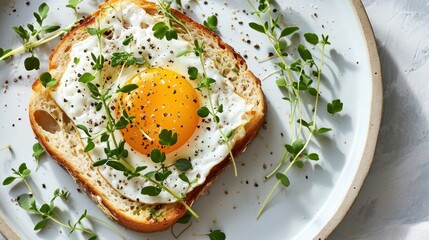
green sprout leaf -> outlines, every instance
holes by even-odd
[[[37,163],[39,161],[41,156],[45,153],[45,151],[42,147],[40,143],[35,143],[32,148],[33,149],[33,153],[32,156],[36,159]]]
[[[95,147],[95,145],[93,141],[89,138],[87,144],[84,149],[84,152],[88,152],[94,149]]]
[[[123,164],[118,161],[109,161],[105,164],[111,167],[116,170],[121,171],[126,171],[127,169]]]
[[[82,132],[83,130],[85,134],[90,137],[91,136],[88,129],[85,125],[79,124],[77,125],[76,125],[78,129],[82,130]]]
[[[131,41],[135,40],[134,39],[133,35],[129,35],[131,36],[126,37],[124,41],[121,43],[125,46],[128,46],[131,42]]]
[[[126,93],[128,93],[138,88],[139,86],[136,84],[129,84],[127,85],[126,85],[118,89],[117,92]]]
[[[304,167],[304,162],[300,160],[296,160],[295,162],[295,166],[301,169]]]
[[[97,235],[94,235],[89,238],[87,239],[90,240],[96,240],[98,238]]]
[[[40,220],[40,221],[35,224],[37,225],[35,225],[33,230],[36,231],[40,230],[46,225],[47,221],[46,219],[44,219]]]
[[[250,27],[258,32],[263,33],[265,33],[265,29],[264,26],[261,25],[254,22],[250,22],[249,25]]]
[[[174,30],[168,30],[167,32],[166,30],[165,36],[168,41],[172,40],[173,39],[178,39],[178,35],[176,31]]]
[[[286,187],[288,187],[290,184],[290,182],[287,176],[283,174],[278,172],[276,175],[276,178]]]
[[[175,162],[175,167],[180,171],[186,171],[193,167],[192,166],[191,162],[187,159],[183,158],[179,159]]]
[[[141,194],[151,196],[157,196],[161,193],[162,189],[158,187],[151,186],[147,186],[143,188],[142,187]]]
[[[312,154],[308,154],[307,157],[308,159],[317,161],[318,159],[319,161],[319,155],[315,153],[310,153]]]
[[[203,23],[207,28],[213,32],[215,32],[217,29],[218,20],[216,16],[214,15],[210,16],[209,16],[206,21],[203,22]]]
[[[24,60],[24,64],[25,68],[27,71],[36,70],[40,69],[40,62],[38,58],[34,56],[30,56]]]
[[[327,104],[327,109],[328,113],[332,114],[333,115],[337,113],[342,111],[343,107],[343,104],[340,99],[336,99],[334,100],[330,103]]]
[[[2,57],[12,51],[12,49],[4,49],[0,48],[0,57]]]
[[[172,172],[168,170],[169,171],[161,172],[156,172],[155,175],[155,180],[161,182],[167,179],[169,175],[170,176],[172,173]]]
[[[49,8],[47,4],[45,3],[43,3],[39,6],[38,11],[40,16],[43,21],[44,18],[45,20],[49,11]]]
[[[234,132],[234,130],[232,129],[229,131],[228,132],[225,136],[227,139],[230,139],[232,136]]]
[[[58,25],[53,25],[51,26],[45,26],[42,28],[42,32],[47,33],[51,33],[56,31],[62,27]]]
[[[278,87],[286,87],[287,85],[286,80],[284,78],[280,78],[276,80],[276,83]]]
[[[12,29],[21,37],[24,42],[25,43],[29,41],[30,37],[30,33],[21,26],[12,26]]]
[[[330,128],[320,128],[315,131],[313,132],[316,134],[321,134],[329,132],[333,129]]]
[[[215,230],[211,232],[208,235],[210,239],[211,240],[225,240],[226,238],[225,232],[224,234],[221,230]]]
[[[90,82],[88,82],[87,85],[88,87],[91,92],[93,98],[97,98],[101,96],[101,92],[100,94],[98,87],[92,83]]]
[[[86,29],[89,34],[91,35],[95,35],[100,36],[106,32],[110,30],[111,27],[107,27],[102,29],[98,28],[88,28]]]
[[[101,166],[107,163],[108,161],[108,159],[102,159],[104,160],[100,160],[93,163],[93,166],[96,167]]]
[[[10,176],[8,177],[4,180],[2,184],[5,185],[9,185],[14,182],[15,179],[16,181],[17,177]]]
[[[18,197],[18,205],[22,208],[27,211],[33,211],[37,210],[36,208],[36,204],[35,200],[33,196],[29,194],[23,194],[19,196]]]
[[[23,175],[25,175],[23,174],[27,172],[25,171],[29,171],[29,170],[26,165],[27,164],[23,163],[19,166],[18,171],[19,173]],[[29,174],[24,174],[27,175]]]
[[[318,34],[312,33],[305,33],[304,36],[307,42],[311,44],[316,45],[319,43],[319,39],[317,35]]]
[[[209,109],[207,107],[204,106],[200,108],[197,110],[198,117],[199,116],[203,118],[207,117],[210,113]]]
[[[195,67],[190,67],[188,70],[189,78],[190,80],[194,80],[198,78],[198,69]]]
[[[66,6],[67,8],[71,8],[71,9],[75,10],[77,9],[77,5],[84,0],[68,0],[68,4]]]
[[[54,77],[53,79],[51,75],[49,72],[44,72],[46,73],[42,73],[39,78],[40,78],[41,84],[46,88],[52,87],[56,85],[57,81]]]
[[[173,146],[177,141],[177,133],[173,133],[172,130],[163,129],[159,135],[159,144],[166,146]]]
[[[318,95],[318,91],[314,88],[308,88],[308,93],[313,96],[317,96]]]
[[[295,26],[288,26],[290,27],[286,27],[281,31],[280,38],[291,35],[292,34],[299,30],[299,27]]]
[[[151,151],[150,156],[151,160],[155,163],[161,163],[165,161],[166,160],[166,156],[165,153],[160,151],[159,149],[155,148]]]
[[[185,173],[181,173],[180,175],[179,173],[179,178],[183,181],[189,184],[190,184],[190,180],[189,179]]]
[[[312,54],[310,52],[304,45],[300,44],[298,46],[298,52],[301,57],[304,61],[311,60],[313,59]]]
[[[85,84],[95,79],[95,76],[90,73],[87,72],[85,73],[79,78],[79,82],[85,83]]]
[[[262,13],[266,12],[269,8],[270,4],[268,0],[259,0],[258,10]]]
[[[294,141],[292,145],[294,149],[294,154],[298,154],[304,147],[305,146],[304,142],[300,140],[295,140],[297,141]]]
[[[166,34],[169,29],[169,28],[166,23],[162,22],[159,22],[155,24],[152,29],[154,32],[154,36],[159,39],[163,39],[166,35]]]

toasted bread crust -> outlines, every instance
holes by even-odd
[[[92,164],[91,160],[83,151],[83,146],[76,128],[51,97],[48,91],[41,84],[38,78],[33,85],[34,93],[30,100],[29,113],[31,125],[36,136],[53,159],[66,170],[86,193],[108,217],[126,227],[141,232],[153,232],[167,229],[186,213],[186,209],[180,202],[165,204],[146,204],[133,201],[124,197],[107,183]],[[240,78],[232,82],[236,88],[236,92],[246,99],[251,99],[254,106],[251,119],[244,127],[246,135],[237,141],[232,150],[234,157],[243,151],[256,136],[259,129],[263,123],[266,108],[260,80],[249,71],[244,60],[234,49],[224,42],[215,34],[180,12],[172,9],[172,13],[178,18],[190,29],[202,36],[209,42],[214,43],[212,47],[226,55],[227,58],[232,60],[239,70]],[[83,21],[65,36],[50,57],[49,70],[54,77],[60,80],[66,65],[70,60],[68,54],[73,44],[89,36],[85,29],[95,22],[96,17],[103,15],[103,8],[109,5],[114,5],[125,1],[134,3],[143,8],[151,14],[160,14],[155,4],[141,0],[111,0],[101,5],[99,9]],[[225,169],[232,163],[229,156],[212,168],[204,183],[194,188],[184,199],[187,204],[192,205],[194,201],[207,191]],[[162,217],[155,218],[145,210],[155,208],[163,212]],[[239,82],[246,78],[246,83]],[[54,140],[60,139],[61,143]]]

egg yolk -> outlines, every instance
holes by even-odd
[[[167,69],[159,68],[151,68],[138,73],[128,80],[126,84],[137,84],[139,87],[129,93],[123,93],[119,94],[116,113],[118,118],[121,116],[123,110],[126,110],[129,116],[135,117],[127,127],[121,130],[124,140],[135,150],[143,154],[149,154],[153,148],[158,148],[167,153],[174,151],[186,143],[196,129],[199,119],[197,112],[200,105],[198,96],[194,88],[186,78],[176,72]],[[159,134],[164,129],[171,130],[178,135],[177,142],[171,146],[163,146],[159,144]]]

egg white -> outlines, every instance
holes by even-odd
[[[180,57],[175,56],[183,50],[192,48],[189,43],[181,39],[168,41],[154,38],[152,28],[157,20],[140,8],[132,4],[124,4],[109,10],[106,16],[99,21],[101,28],[111,27],[112,35],[102,40],[104,58],[109,60],[114,52],[125,51],[133,52],[136,57],[143,57],[149,61],[149,67],[161,67],[170,69],[184,76],[188,76],[187,69],[192,66],[197,67],[202,72],[200,59],[192,54]],[[78,81],[80,75],[86,72],[95,73],[91,65],[91,53],[99,55],[99,46],[95,35],[75,44],[70,53],[70,61],[58,85],[51,94],[55,101],[75,124],[83,124],[95,135],[106,127],[105,110],[96,111],[96,103],[86,85]],[[189,189],[187,183],[177,177],[182,172],[170,167],[172,173],[164,183],[179,195],[183,195],[204,182],[211,168],[228,156],[227,144],[219,142],[222,138],[213,121],[199,121],[199,126],[187,143],[177,150],[168,154],[166,165],[173,163],[177,158],[190,158],[193,168],[185,173],[190,180],[198,179]],[[218,114],[221,120],[220,124],[225,133],[247,123],[244,116],[253,108],[247,102],[234,92],[234,86],[217,71],[212,60],[206,60],[204,64],[207,70],[207,74],[217,81],[212,86],[211,95],[212,101],[219,104],[223,104],[224,112]],[[127,198],[146,203],[165,203],[178,201],[165,191],[155,197],[140,194],[141,189],[152,184],[138,177],[128,181],[122,173],[107,166],[97,167],[103,177],[118,191]],[[126,67],[119,76],[120,67],[112,68],[107,66],[103,70],[103,79],[95,79],[94,83],[100,82],[100,85],[117,87],[122,86],[138,71],[145,67]],[[158,169],[159,165],[153,163],[147,156],[133,150],[130,146],[126,144],[129,153],[128,160],[134,166],[145,166],[149,167],[142,173]],[[105,143],[101,143],[97,137],[94,141],[96,147],[88,153],[92,160],[95,161],[106,158],[104,151]],[[203,90],[198,92],[201,96],[201,105],[208,105],[207,93]],[[129,35],[134,35],[134,40],[129,46],[123,47],[122,42]],[[231,141],[231,145],[245,134],[242,132],[235,132]],[[118,130],[115,134],[118,141],[123,140],[122,135]],[[79,59],[78,63],[73,62],[74,58]],[[84,132],[80,132],[81,136],[85,136]],[[195,81],[191,82],[195,88]],[[82,139],[84,145],[86,140]]]

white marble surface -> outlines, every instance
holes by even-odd
[[[378,46],[378,51],[382,67],[384,93],[383,118],[374,160],[367,178],[353,206],[341,224],[331,235],[331,239],[429,239],[429,83],[429,0],[363,0],[367,12],[373,27]]]

